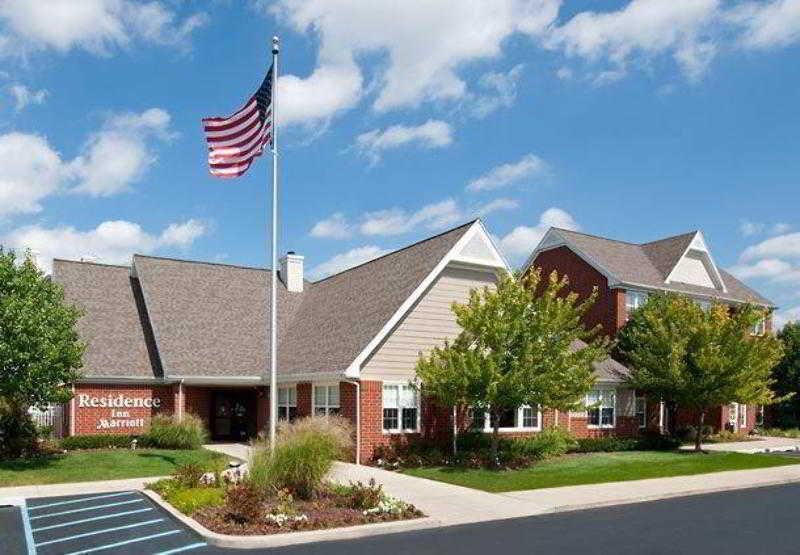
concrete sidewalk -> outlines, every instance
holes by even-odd
[[[3,499],[16,497],[31,498],[113,492],[118,491],[140,490],[144,489],[146,484],[154,482],[163,477],[153,477],[87,482],[79,482],[43,485],[35,485],[0,488],[0,505]]]
[[[717,443],[707,443],[703,444],[703,449],[707,451],[720,451],[744,453],[796,452],[794,451],[800,451],[800,439],[779,437],[773,437],[759,436],[748,441]],[[693,446],[683,446],[682,449],[689,450],[693,449]]]

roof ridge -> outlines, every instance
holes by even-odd
[[[191,264],[200,264],[216,266],[221,266],[242,269],[249,270],[264,271],[266,272],[271,270],[266,267],[248,266],[240,264],[235,264],[200,260],[184,259],[174,257],[170,257],[140,254],[135,252],[131,258],[145,258]]]
[[[633,246],[641,246],[641,244],[617,239],[613,239],[608,237],[601,236],[596,234],[592,234],[560,227],[552,226],[552,229],[555,229],[559,231],[566,231],[566,232],[594,238],[617,243],[621,243]]]
[[[675,239],[691,235],[692,236],[696,235],[700,230],[696,229],[691,231],[690,231],[658,239],[640,244],[640,246],[644,246]]]
[[[64,262],[74,264],[82,264],[100,266],[104,267],[123,268],[130,270],[131,266],[130,265],[106,263],[93,261],[75,260],[54,257],[52,262]]]
[[[373,263],[385,258],[399,253],[427,242],[436,239],[465,227],[471,226],[481,218],[476,218],[468,222],[444,231],[416,242],[386,253],[382,255],[357,265],[328,276],[316,281],[310,282],[313,286],[330,279],[344,274],[351,271]]]

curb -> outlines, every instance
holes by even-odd
[[[151,490],[142,490],[143,494],[147,496],[174,517],[205,539],[208,544],[219,547],[242,549],[263,548],[272,548],[320,542],[354,539],[396,533],[434,528],[443,526],[442,522],[431,517],[423,517],[409,520],[357,525],[353,526],[266,535],[237,536],[221,534],[209,530],[195,520],[180,512],[167,502],[158,494]]]

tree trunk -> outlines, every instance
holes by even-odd
[[[499,448],[499,431],[500,415],[499,411],[492,411],[492,426],[491,449],[492,466],[499,467],[499,456],[498,452]]]
[[[705,410],[701,410],[698,416],[696,426],[695,452],[702,452],[702,447],[703,431],[705,416]]]

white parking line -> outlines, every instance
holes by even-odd
[[[197,543],[191,544],[181,547],[157,553],[154,555],[171,555],[203,547],[207,545],[205,542],[199,542]]]
[[[33,529],[33,532],[37,532],[79,524],[112,518],[154,510],[150,507],[148,508],[128,511],[84,519],[36,528]]]
[[[106,533],[129,529],[148,525],[164,521],[164,518],[158,518],[153,520],[105,529],[69,536],[59,538],[35,544],[38,547],[72,540],[91,536]]]
[[[62,515],[99,509],[115,506],[144,502],[144,499],[136,499],[132,500],[106,504],[62,511],[40,515],[30,517],[30,520],[34,520]]]
[[[164,532],[147,536],[132,539],[111,544],[104,545],[84,550],[69,553],[66,555],[81,555],[107,549],[110,549],[134,543],[171,535],[177,534],[182,532],[182,530],[172,530],[170,531]]]
[[[89,497],[84,497],[77,499],[69,500],[34,506],[29,506],[28,511],[38,510],[39,509],[70,504],[99,499],[117,497],[125,495],[131,495],[137,493],[132,491],[123,492]]]

